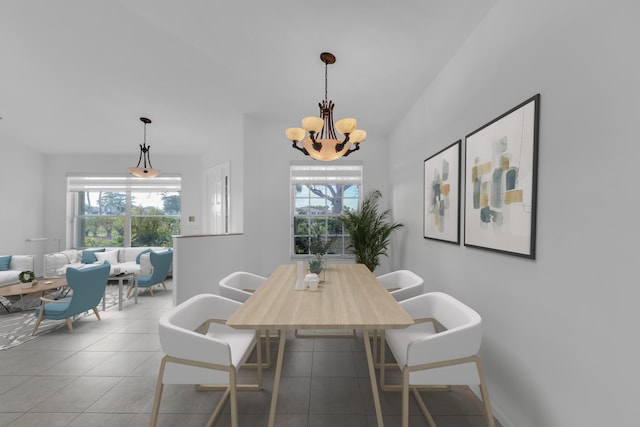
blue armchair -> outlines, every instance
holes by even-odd
[[[92,309],[99,321],[100,317],[97,307],[101,299],[104,295],[110,271],[110,265],[106,263],[97,266],[80,269],[68,268],[66,272],[66,279],[69,286],[73,291],[72,296],[54,300],[41,297],[41,306],[37,308],[34,314],[38,317],[32,334],[34,336],[42,320],[42,319],[59,320],[65,319],[68,328],[71,333],[73,332],[72,321],[73,316]]]
[[[169,250],[160,252],[150,251],[150,260],[152,267],[152,273],[150,276],[146,275],[139,275],[137,278],[137,288],[149,288],[149,292],[153,297],[153,292],[151,287],[157,284],[161,284],[166,291],[166,286],[163,280],[166,280],[173,258],[173,252],[170,248]],[[135,287],[133,281],[131,281],[127,295],[128,298]]]

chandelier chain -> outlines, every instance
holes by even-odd
[[[328,65],[329,64],[325,63],[325,101],[327,101],[328,97],[328,89],[327,91],[328,85]]]

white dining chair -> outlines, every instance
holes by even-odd
[[[402,301],[415,296],[419,295],[423,293],[424,282],[421,277],[409,270],[398,270],[382,275],[376,277],[397,301]]]
[[[252,273],[241,271],[236,271],[223,278],[219,282],[220,295],[238,302],[243,303],[250,297],[252,293],[256,290],[267,280],[266,277],[260,276]],[[262,369],[268,369],[271,365],[271,352],[270,341],[280,338],[278,333],[268,331],[260,331],[261,338],[265,340],[265,361],[262,365]],[[246,363],[244,367],[255,367],[256,363]]]
[[[238,302],[244,303],[251,295],[256,290],[267,280],[266,277],[260,276],[252,273],[241,271],[235,271],[219,281],[220,295]]]
[[[419,393],[419,388],[438,386],[465,385],[475,385],[480,387],[481,395],[485,407],[488,425],[495,427],[485,380],[478,353],[482,338],[482,322],[479,314],[463,303],[447,294],[439,292],[431,292],[402,301],[400,304],[414,319],[415,324],[405,329],[391,329],[383,332],[381,341],[383,346],[386,341],[402,373],[402,385],[385,385],[385,354],[381,352],[380,377],[380,387],[386,391],[402,391],[402,427],[408,427],[409,390],[411,390],[429,425],[435,427],[435,423]]]
[[[161,346],[165,355],[162,359],[158,376],[150,426],[156,426],[164,384],[194,384],[198,390],[225,390],[206,426],[212,426],[220,415],[228,398],[230,399],[231,423],[233,427],[238,427],[237,390],[249,390],[256,391],[262,389],[262,376],[260,342],[255,331],[239,330],[226,326],[225,321],[242,304],[218,295],[208,294],[200,294],[189,299],[168,311],[159,319],[159,337]],[[249,356],[256,345],[258,358],[257,384],[236,384],[236,372]]]
[[[384,286],[397,301],[402,301],[424,293],[424,280],[419,276],[413,272],[408,270],[397,270],[383,275],[377,276],[378,281]],[[372,331],[372,340],[373,358],[377,368],[379,367],[378,356],[378,330]],[[379,349],[380,352],[385,351],[385,347],[381,345]]]

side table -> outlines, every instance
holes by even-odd
[[[134,301],[136,305],[138,303],[138,299],[137,274],[133,273],[122,273],[117,275],[109,276],[109,280],[118,280],[118,310],[121,311],[123,306],[123,288],[125,280],[133,280],[134,286]],[[105,311],[106,309],[106,303],[105,299],[106,295],[106,288],[105,290],[105,295],[102,300],[102,310]]]

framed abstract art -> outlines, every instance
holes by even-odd
[[[424,215],[423,238],[437,240],[456,244],[460,244],[460,183],[461,139],[428,158],[424,162]]]
[[[528,258],[535,259],[536,202],[537,190],[537,163],[540,95],[537,94],[466,136],[465,143],[465,196],[464,245]]]

